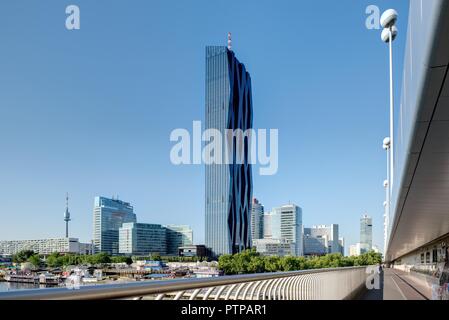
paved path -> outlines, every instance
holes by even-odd
[[[380,284],[380,289],[368,290],[361,298],[361,300],[426,300],[430,299],[430,288],[413,280],[413,277],[404,272],[387,268],[381,273]]]

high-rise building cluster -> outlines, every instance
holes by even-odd
[[[259,225],[253,221],[261,223],[263,231],[259,231],[258,238],[253,239],[253,245],[259,253],[270,255],[274,254],[283,255],[290,255],[299,256],[303,255],[303,236],[302,213],[302,209],[298,206],[294,204],[290,204],[279,207],[273,208],[271,212],[265,212],[261,203],[255,198],[252,203],[257,203],[257,209],[251,217],[251,226],[255,226]],[[257,234],[255,229],[251,232]]]
[[[323,225],[315,226],[308,228],[304,228],[304,255],[320,255],[332,253],[340,253],[344,255],[344,238],[339,238],[339,228],[338,224],[332,224],[329,226]]]
[[[189,255],[205,248],[210,256],[215,257],[225,254],[233,254],[255,247],[259,253],[269,255],[323,255],[329,253],[344,253],[344,239],[339,237],[339,229],[337,224],[304,228],[302,218],[302,208],[291,203],[274,208],[266,213],[261,202],[253,197],[252,156],[253,105],[251,77],[244,64],[239,61],[232,51],[230,33],[228,46],[206,46],[205,101],[205,128],[218,132],[224,137],[223,150],[214,150],[214,160],[206,161],[205,176],[205,246],[193,246],[193,230],[187,225],[166,225],[137,222],[137,217],[131,204],[118,199],[102,197],[95,197],[93,213],[93,238],[91,251],[95,253],[104,252],[113,255],[148,255],[154,253],[162,255]],[[366,248],[371,247],[371,221],[366,218],[362,228],[361,247]],[[68,239],[68,224],[71,219],[68,207],[68,194],[64,219],[66,226],[66,239]],[[63,251],[76,250],[70,247],[70,240],[60,241],[64,247]],[[215,162],[217,154],[224,155],[225,162]],[[15,244],[6,244],[10,247]]]
[[[180,248],[190,248],[197,251],[197,247],[193,245],[193,231],[189,225],[167,225],[143,223],[138,223],[133,207],[130,203],[118,199],[102,197],[95,197],[93,213],[93,238],[92,243],[80,243],[77,238],[68,237],[26,240],[12,240],[0,241],[0,254],[12,255],[24,250],[31,250],[37,253],[46,255],[56,252],[64,254],[88,254],[104,252],[113,255],[128,255],[147,256],[153,254],[176,256],[180,254]],[[65,211],[68,212],[68,204]],[[67,223],[66,225],[66,236],[67,234]]]
[[[162,255],[178,255],[178,251],[180,247],[188,246],[193,244],[193,231],[188,225],[167,225],[143,223],[137,223],[137,219],[132,206],[128,203],[117,199],[111,199],[103,197],[96,197],[94,204],[94,221],[93,226],[94,230],[93,247],[94,252],[104,252],[114,255],[118,254],[131,255],[148,255],[155,253]]]
[[[339,237],[339,228],[338,224],[314,226],[310,228],[303,227],[302,218],[302,209],[298,206],[294,204],[290,204],[274,208],[266,213],[262,204],[257,199],[253,199],[253,205],[251,219],[251,234],[258,236],[252,238],[253,247],[260,253],[264,255],[276,255],[283,256],[287,255],[298,256],[309,256],[324,255],[330,253],[339,253],[344,254],[344,238]]]

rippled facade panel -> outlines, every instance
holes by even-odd
[[[248,153],[249,147],[248,142],[245,138],[243,146],[245,160],[241,165],[235,161],[236,153],[230,164],[212,164],[206,165],[205,184],[206,189],[205,204],[206,224],[205,222],[206,246],[210,248],[213,255],[232,254],[251,247],[251,235],[250,222],[252,191],[252,177],[251,166],[248,162]],[[240,129],[244,131],[252,128],[252,111],[251,78],[244,65],[237,60],[234,53],[223,46],[208,46],[206,50],[206,104],[205,129],[218,129],[224,135],[226,129]]]

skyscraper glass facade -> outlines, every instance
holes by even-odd
[[[264,237],[264,232],[263,228],[264,224],[264,206],[255,198],[254,198],[252,203],[251,212],[251,236],[252,240],[259,239],[263,239]]]
[[[252,178],[251,165],[248,160],[249,141],[244,139],[243,147],[244,163],[240,164],[235,161],[236,153],[230,164],[207,164],[205,175],[205,238],[206,246],[210,248],[212,255],[231,254],[251,247],[250,215],[252,194]],[[252,111],[251,78],[244,65],[238,61],[233,52],[224,46],[207,46],[206,51],[206,103],[205,125],[206,129],[217,129],[224,137],[227,129],[240,129],[244,132],[252,127]],[[234,143],[234,137],[231,141],[227,139],[224,144]]]
[[[132,222],[136,222],[136,216],[133,211],[133,207],[129,203],[114,199],[110,199],[103,197],[95,197],[93,216],[93,239],[94,251],[95,253],[104,252],[111,254],[119,254],[119,230],[122,226],[123,223]]]
[[[360,241],[361,253],[367,252],[368,251],[372,249],[372,219],[371,217],[367,215],[363,215],[361,219],[360,220]]]

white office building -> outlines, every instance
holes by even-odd
[[[272,216],[271,212],[268,212],[263,215],[263,238],[266,239],[271,239],[272,237]]]
[[[166,229],[161,225],[157,224],[137,223],[131,222],[129,223],[123,223],[121,228],[119,230],[119,253],[129,255],[138,255],[142,256],[157,253],[161,255],[165,255],[167,251],[167,246]]]
[[[302,210],[298,205],[290,204],[279,207],[273,209],[271,215],[271,238],[274,239],[287,240],[295,245],[294,255],[299,256],[303,256],[303,235],[302,214]]]
[[[0,241],[0,254],[5,255],[12,255],[24,250],[31,250],[39,254],[50,254],[55,252],[62,253],[88,254],[92,252],[92,245],[85,243],[80,243],[78,238],[49,238],[47,239],[23,240],[12,240]]]
[[[349,256],[359,256],[361,253],[361,244],[359,243],[352,245],[349,247]]]

